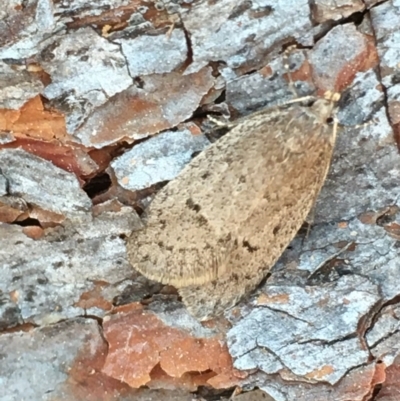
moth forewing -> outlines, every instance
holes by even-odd
[[[149,278],[173,285],[181,289],[183,300],[192,314],[201,319],[215,315],[237,302],[243,295],[257,286],[293,238],[307,216],[323,184],[330,163],[334,142],[335,130],[325,122],[332,112],[332,102],[328,100],[317,100],[312,107],[303,107],[296,104],[251,115],[241,121],[227,134],[199,155],[171,182],[159,192],[148,209],[146,226],[143,231],[134,232],[128,242],[128,254],[133,267]]]

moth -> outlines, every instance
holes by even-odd
[[[127,243],[128,258],[133,267],[148,278],[177,287],[184,303],[191,314],[201,321],[217,316],[237,303],[243,296],[256,288],[297,233],[313,206],[327,175],[335,143],[336,129],[326,121],[331,118],[337,95],[328,95],[326,99],[318,99],[310,107],[295,103],[255,113],[239,121],[232,130],[192,160],[173,181],[169,182],[155,197],[146,213],[144,230],[133,232]]]

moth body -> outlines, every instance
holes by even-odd
[[[332,115],[333,104],[330,100],[319,99],[310,107],[293,104],[284,108],[275,108],[243,118],[230,132],[210,146],[187,165],[176,179],[167,184],[157,195],[147,210],[146,225],[143,231],[134,232],[128,241],[128,256],[133,267],[149,278],[177,287],[189,311],[201,321],[219,314],[236,303],[246,294],[254,289],[266,275],[301,227],[314,203],[327,175],[335,141],[335,131],[326,121]]]

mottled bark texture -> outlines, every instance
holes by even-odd
[[[373,1],[282,0],[154,1],[110,0],[3,0],[0,9],[0,357],[0,399],[5,400],[191,400],[194,392],[205,399],[229,398],[236,386],[244,389],[235,400],[316,401],[396,400],[399,392],[400,340],[400,246],[400,162],[397,146],[400,136],[400,4],[399,0]],[[203,325],[188,314],[174,288],[150,281],[134,271],[127,261],[125,239],[144,226],[140,216],[162,185],[176,176],[182,168],[217,136],[208,132],[207,114],[220,114],[234,119],[293,98],[293,86],[298,96],[323,93],[328,90],[341,93],[338,136],[330,172],[310,216],[311,228],[300,232],[275,265],[267,281],[223,317]],[[297,44],[286,63],[283,50]]]

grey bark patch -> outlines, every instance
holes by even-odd
[[[1,166],[0,169],[0,196],[6,195],[7,193],[7,181],[6,177],[2,174],[1,170]]]
[[[263,305],[258,306],[228,332],[228,345],[232,356],[236,358],[235,367],[242,369],[251,369],[256,367],[269,373],[276,373],[284,367],[299,376],[305,376],[334,384],[352,367],[366,363],[369,355],[357,335],[357,331],[360,319],[380,300],[378,286],[367,279],[355,275],[342,277],[336,282],[316,290],[312,287],[283,286],[266,286],[265,290],[270,300]],[[325,373],[312,377],[313,373],[325,366],[329,366]]]
[[[0,61],[0,107],[10,109],[18,109],[31,98],[37,95],[42,91],[44,86],[40,80],[32,74],[30,74],[24,69],[16,71],[4,62]]]
[[[82,190],[76,177],[71,173],[69,173],[55,166],[50,162],[32,154],[20,149],[2,149],[0,152],[0,166],[2,174],[6,179],[8,184],[8,194],[23,197],[26,202],[36,205],[42,208],[65,216],[73,220],[82,218],[91,210],[91,202],[86,193]]]
[[[23,321],[38,324],[48,324],[64,319],[86,314],[101,316],[105,315],[105,310],[94,307],[85,310],[76,304],[82,294],[93,289],[97,280],[107,283],[101,296],[111,303],[114,296],[120,293],[130,283],[126,279],[134,276],[126,258],[125,241],[119,237],[123,234],[128,236],[133,229],[141,229],[141,221],[133,209],[125,207],[119,212],[104,212],[93,219],[88,218],[86,223],[68,223],[47,232],[41,239],[34,240],[24,235],[22,227],[16,225],[0,224],[0,277],[0,293],[3,293],[3,301],[0,306],[0,321],[6,320],[10,313],[9,305],[13,303],[18,309],[13,315],[12,323],[9,320],[9,328]],[[12,293],[18,293],[18,300],[12,300]]]
[[[0,389],[0,399],[10,401],[16,399],[29,399],[34,400],[55,398],[64,398],[68,391],[65,385],[69,377],[69,371],[74,365],[75,359],[81,357],[80,352],[88,346],[87,353],[92,357],[102,349],[104,343],[97,322],[93,320],[77,319],[63,322],[53,326],[34,329],[29,332],[21,332],[9,334],[3,334],[0,339],[1,356],[0,361],[0,376],[4,385]]]
[[[66,114],[66,123],[68,132],[72,134],[95,109],[107,102],[110,97],[128,88],[132,83],[132,79],[128,72],[125,59],[118,45],[112,43],[101,37],[91,28],[83,28],[57,37],[41,54],[40,62],[46,72],[50,74],[52,81],[44,90],[43,94],[57,104],[58,108]]]
[[[121,186],[130,190],[138,190],[146,188],[163,181],[171,180],[176,177],[186,164],[190,162],[192,155],[204,149],[209,143],[208,139],[203,135],[194,135],[187,129],[176,131],[167,131],[153,137],[146,141],[135,146],[130,150],[113,161],[111,165],[115,172]]]
[[[157,35],[142,35],[133,39],[132,38],[124,39],[117,39],[116,42],[120,43],[122,47],[122,51],[126,58],[131,76],[135,77],[142,75],[168,73],[181,66],[187,57],[187,48],[185,36],[183,30],[175,28],[168,36],[164,31]]]
[[[211,3],[201,2],[190,8],[187,12],[182,14],[182,20],[186,29],[190,35],[193,53],[193,63],[187,68],[187,73],[197,71],[211,61],[224,61],[230,68],[238,68],[249,60],[256,59],[263,53],[268,53],[277,44],[290,37],[294,37],[303,45],[308,46],[313,44],[312,25],[310,18],[309,2],[304,0],[292,0],[266,1],[261,4],[253,2],[250,7],[240,7],[238,3],[226,0]],[[240,4],[244,5],[248,1],[241,1]],[[243,28],[238,30],[238,25]]]

